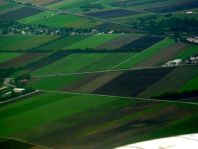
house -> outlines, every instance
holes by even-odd
[[[12,90],[16,93],[21,93],[26,90],[23,88],[15,88]]]
[[[180,64],[182,64],[180,63],[184,60],[180,59],[177,59],[170,61],[165,64],[165,66],[178,66]]]

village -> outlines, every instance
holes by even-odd
[[[41,25],[35,25],[21,24],[23,23],[5,21],[0,23],[0,34],[5,35],[3,34],[10,35],[84,35],[101,34],[110,34],[114,33],[114,30],[107,30],[103,31],[99,29],[88,29],[70,28],[64,28],[66,27],[59,28],[49,27]]]

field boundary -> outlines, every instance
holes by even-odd
[[[55,93],[66,94],[81,95],[88,95],[93,96],[93,95],[97,96],[106,97],[116,97],[128,99],[140,100],[145,101],[150,101],[161,102],[172,103],[179,104],[177,103],[181,104],[185,104],[194,105],[198,106],[198,103],[193,102],[177,101],[169,100],[153,99],[141,98],[133,97],[119,96],[107,95],[87,93],[71,92],[62,91],[58,91],[44,90],[38,90],[36,91],[51,93]]]
[[[128,71],[139,70],[152,69],[167,68],[174,68],[183,67],[194,66],[198,66],[198,64],[186,64],[188,65],[174,66],[161,66],[145,67],[137,68],[121,69],[114,69],[116,70],[111,69],[99,71],[94,71],[82,72],[66,73],[54,74],[44,75],[32,76],[32,78],[38,78],[53,77],[63,76],[78,75],[89,74],[98,73],[113,72]]]

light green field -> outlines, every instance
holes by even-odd
[[[177,58],[181,59],[185,59],[184,60],[191,56],[197,55],[198,53],[198,46],[193,45],[189,45],[186,49],[177,56]]]
[[[13,53],[0,53],[0,63],[7,61],[16,57],[22,54],[20,53],[15,53],[11,52]]]
[[[117,66],[115,69],[120,69],[131,68],[140,63],[150,58],[158,53],[164,49],[168,47],[169,47],[175,43],[176,42],[172,39],[167,38],[159,42],[145,50],[138,54],[133,57],[130,58],[123,63]]]
[[[27,23],[31,24],[32,22],[41,21],[43,19],[44,19],[57,15],[55,12],[49,11],[45,11],[31,16],[29,17],[24,18],[18,21],[18,22],[23,23]]]
[[[100,45],[104,44],[104,43],[114,39],[120,36],[120,34],[103,34],[99,35],[93,35],[85,39],[75,43],[67,47],[67,49],[85,49],[94,48]]]
[[[57,15],[50,17],[45,18],[45,19],[33,21],[30,23],[35,24],[37,24],[49,26],[54,27],[70,27],[71,29],[71,27],[75,28],[73,27],[80,28],[88,28],[93,27],[97,25],[98,25],[98,23],[92,20],[84,18],[77,16],[70,15],[64,14],[60,15]]]
[[[77,35],[73,35],[75,36],[70,36],[60,37],[58,40],[54,41],[53,41],[42,46],[37,49],[46,50],[52,50],[50,49],[55,50],[62,50],[67,49],[65,48],[75,43],[87,38],[88,37],[90,36]]]
[[[59,36],[0,36],[0,44],[1,50],[25,50],[29,49],[34,48],[40,45],[51,41],[57,38]]]
[[[131,56],[135,54],[135,53],[128,54],[128,53],[122,54],[116,53],[118,54],[102,54],[96,53],[98,54],[73,54],[68,56],[53,63],[35,71],[30,75],[36,76],[41,75],[57,74],[78,72],[97,71],[108,70]]]

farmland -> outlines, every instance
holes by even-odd
[[[191,127],[184,132],[189,133],[197,130],[192,128],[192,126],[196,125],[196,108],[188,106],[166,104],[154,102],[140,101],[129,99],[124,99],[117,97],[105,97],[90,95],[65,94],[49,93],[40,93],[25,100],[9,105],[4,106],[1,110],[1,135],[11,136],[14,135],[21,139],[32,142],[41,144],[47,146],[51,146],[58,148],[68,147],[70,148],[74,146],[73,142],[79,142],[75,146],[80,146],[84,148],[90,147],[94,148],[99,147],[111,146],[113,147],[127,143],[128,141],[123,138],[129,137],[130,142],[141,140],[148,137],[149,133],[157,130],[164,132],[150,137],[151,138],[160,137],[168,135],[171,135],[171,132],[164,133],[166,129],[173,129],[176,133],[180,133],[182,129],[178,130],[174,129],[179,125],[185,129],[187,122]],[[169,114],[169,117],[159,119],[158,118],[169,113],[174,113],[176,114]],[[4,127],[9,125],[10,121],[15,124],[15,127]],[[137,131],[131,131],[130,124],[137,124],[133,126]],[[76,136],[72,143],[67,136]],[[20,125],[24,121],[28,121],[28,125]],[[184,118],[176,113],[182,113],[187,117]],[[34,137],[31,135],[35,131],[38,135]],[[155,120],[158,119],[159,123],[154,123]],[[165,123],[169,125],[168,127],[165,127]],[[121,137],[120,134],[121,130],[123,133]],[[37,119],[33,118],[37,114]],[[24,133],[19,133],[22,129]],[[95,138],[93,143],[91,138]],[[69,124],[65,125],[66,120]],[[177,123],[172,123],[173,121],[177,121]],[[49,127],[52,129],[43,129]],[[109,137],[113,134],[115,137]],[[133,138],[129,136],[138,136]],[[55,108],[57,112],[53,112]],[[142,128],[138,126],[142,124]],[[115,144],[111,142],[118,142]],[[43,107],[48,107],[47,109]],[[121,141],[116,141],[118,139]],[[73,129],[73,131],[69,130]]]
[[[126,146],[130,144],[180,135],[198,134],[198,26],[198,4],[196,0],[106,0],[0,0],[0,149],[43,149],[47,148],[60,149],[68,148],[75,149],[109,149]],[[189,142],[189,148],[196,149],[197,145],[192,147]],[[167,147],[160,144],[160,148]],[[173,142],[170,147],[175,146]],[[159,148],[152,145],[152,148]]]

